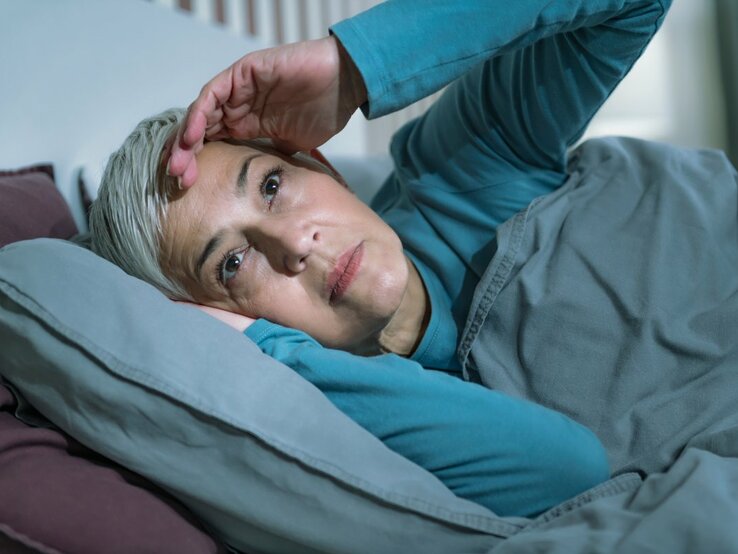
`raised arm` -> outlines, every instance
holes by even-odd
[[[560,414],[529,402],[515,399],[440,372],[424,370],[419,364],[392,354],[373,357],[361,357],[343,351],[324,348],[306,334],[258,319],[245,333],[266,353],[290,367],[321,390],[339,409],[386,444],[391,449],[431,472],[459,496],[476,502],[503,516],[530,516],[541,512],[609,478],[607,459],[602,446],[591,432]]]
[[[567,179],[567,150],[584,131],[588,122],[642,53],[662,21],[671,0],[528,0],[521,2],[490,0],[461,2],[441,1],[407,0],[382,4],[332,28],[362,74],[369,102],[361,108],[372,118],[406,105],[449,83],[445,92],[423,116],[399,129],[390,145],[396,171],[372,201],[372,207],[396,230],[406,249],[416,254],[438,275],[453,303],[456,325],[462,329],[475,287],[496,250],[496,229],[537,198],[559,188]],[[387,25],[387,21],[406,21],[405,25]]]
[[[638,58],[660,24],[671,0],[529,0],[514,3],[507,0],[453,1],[402,0],[383,4],[331,27],[358,68],[366,85],[368,102],[362,109],[370,119],[390,113],[434,92],[464,75],[470,78],[454,85],[464,90],[443,107],[445,129],[434,128],[435,134],[455,134],[448,126],[462,126],[504,163],[527,172],[528,166],[563,171],[566,149],[582,135],[588,122]],[[428,141],[444,140],[444,136],[428,136]]]
[[[269,136],[284,152],[307,151],[322,144],[342,129],[356,110],[365,100],[365,89],[353,63],[334,37],[327,37],[323,39],[292,44],[249,53],[217,75],[203,87],[198,97],[190,106],[185,120],[171,144],[171,155],[167,163],[167,173],[180,179],[180,187],[190,187],[197,178],[196,156],[202,148],[204,140],[216,140],[230,137],[244,139]]]

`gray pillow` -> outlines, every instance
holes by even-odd
[[[518,531],[526,520],[501,519],[480,506],[458,498],[429,473],[396,454],[337,410],[318,390],[282,364],[265,355],[243,335],[191,307],[174,304],[149,285],[131,277],[89,251],[63,240],[38,239],[11,244],[0,251],[0,371],[39,411],[79,441],[164,487],[200,517],[216,535],[237,549],[258,552],[424,553],[487,552],[502,538]]]

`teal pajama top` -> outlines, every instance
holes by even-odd
[[[396,111],[444,87],[449,86],[425,115],[405,125],[392,139],[391,150],[395,168],[372,202],[372,207],[397,232],[424,282],[431,302],[431,318],[421,342],[410,359],[391,354],[370,357],[324,348],[307,334],[259,319],[244,332],[267,354],[286,364],[320,389],[340,409],[392,449],[433,473],[459,496],[475,501],[503,516],[533,516],[609,478],[606,454],[598,439],[588,429],[552,410],[462,380],[456,350],[476,286],[496,251],[495,229],[535,199],[555,190],[566,181],[567,149],[581,136],[593,115],[636,61],[663,20],[670,0],[527,0],[521,3],[504,0],[400,0],[387,2],[331,28],[359,69],[369,94],[362,112],[371,119]]]

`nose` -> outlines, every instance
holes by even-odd
[[[307,266],[307,261],[320,237],[315,225],[301,218],[293,217],[273,218],[269,221],[263,221],[257,233],[262,244],[260,249],[275,269],[285,269],[292,273],[298,273],[304,271]]]

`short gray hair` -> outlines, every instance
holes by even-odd
[[[122,146],[112,154],[105,169],[97,195],[90,212],[90,227],[93,251],[117,265],[129,274],[150,283],[172,299],[193,301],[192,297],[183,286],[166,276],[162,270],[160,260],[160,247],[163,224],[171,194],[177,188],[175,179],[167,176],[162,165],[162,154],[167,142],[176,131],[185,114],[183,109],[169,109],[155,116],[143,120],[125,140]]]

